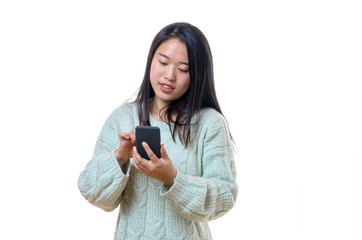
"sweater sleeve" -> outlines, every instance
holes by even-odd
[[[106,121],[97,140],[94,152],[92,158],[81,173],[78,180],[78,186],[80,191],[84,198],[94,205],[106,211],[111,211],[118,207],[121,200],[122,193],[128,180],[129,174],[129,160],[121,169],[114,155],[114,151],[119,145],[118,133],[119,129],[113,113]]]
[[[224,215],[234,206],[238,192],[238,187],[236,181],[236,171],[233,158],[233,149],[231,140],[226,122],[222,116],[213,114],[212,117],[208,119],[207,123],[203,123],[202,132],[202,136],[198,143],[198,147],[202,153],[199,156],[200,172],[200,176],[191,176],[178,171],[174,184],[171,188],[163,187],[161,191],[161,195],[170,201],[174,208],[184,217],[189,220],[202,222],[212,220]]]

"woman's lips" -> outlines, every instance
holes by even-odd
[[[169,93],[173,91],[175,89],[171,86],[166,84],[159,84],[162,91],[166,93]]]

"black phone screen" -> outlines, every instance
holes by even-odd
[[[142,145],[142,142],[146,142],[158,158],[161,158],[160,149],[160,141],[161,143],[160,134],[160,130],[158,127],[150,126],[137,126],[135,130],[136,140],[136,146],[137,150],[142,157],[147,160],[151,160],[150,159],[147,154]]]

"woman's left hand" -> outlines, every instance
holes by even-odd
[[[137,147],[133,147],[133,153],[134,165],[136,169],[145,174],[151,177],[159,180],[169,187],[173,185],[175,177],[176,177],[177,173],[170,158],[168,157],[167,153],[163,144],[161,146],[161,158],[159,158],[154,154],[152,150],[146,142],[143,142],[142,144],[144,148],[150,159],[151,160],[147,160],[141,157],[136,148]]]

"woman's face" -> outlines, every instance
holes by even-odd
[[[154,99],[156,104],[166,105],[179,98],[188,90],[190,83],[188,60],[186,45],[177,39],[169,39],[160,45],[156,51],[152,60],[150,74],[151,85],[155,93]]]

